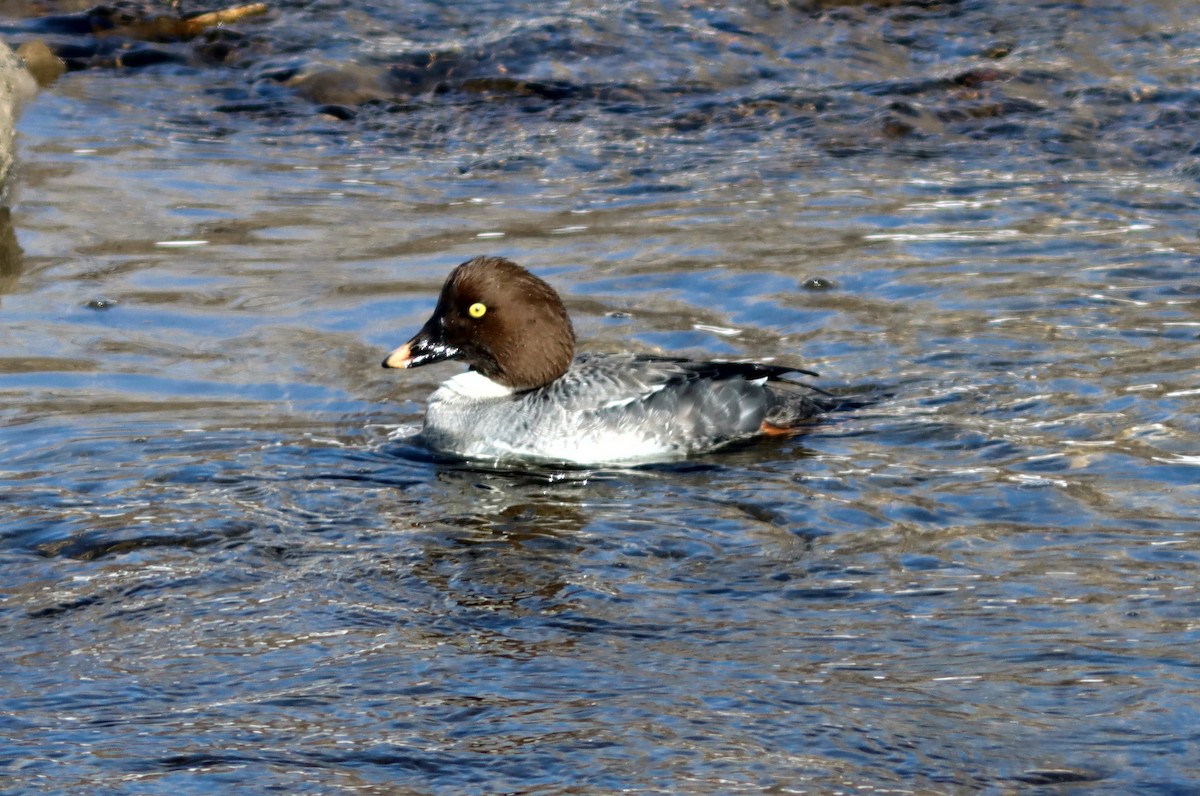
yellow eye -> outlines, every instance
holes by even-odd
[[[467,311],[471,317],[477,319],[483,317],[487,311],[487,306],[483,303],[478,302],[471,304]]]

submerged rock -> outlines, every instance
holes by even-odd
[[[66,65],[58,56],[54,54],[46,44],[40,40],[34,40],[23,44],[17,49],[16,53],[23,63],[25,68],[35,80],[39,87],[45,88],[53,83],[66,72]]]

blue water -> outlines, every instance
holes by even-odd
[[[1196,226],[1197,27],[1187,4],[954,3],[693,5],[456,3],[452,5],[285,4],[197,41],[102,43],[175,59],[152,67],[114,69],[102,53],[47,87],[25,111],[0,260],[0,793],[1011,793],[1188,793],[1196,781],[1200,532],[1200,288]],[[775,359],[819,370],[823,387],[880,396],[797,437],[642,469],[481,468],[436,458],[407,444],[429,393],[456,365],[387,373],[377,363],[423,322],[450,267],[480,252],[511,256],[562,291],[584,348]],[[0,26],[7,41],[99,46],[16,7]]]

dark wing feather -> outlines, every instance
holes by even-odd
[[[700,377],[720,380],[739,377],[750,380],[766,377],[770,380],[783,380],[788,374],[802,374],[816,378],[820,375],[813,371],[796,367],[749,362],[723,361],[701,361],[678,357],[639,354],[633,356],[634,361],[643,362],[671,363]]]

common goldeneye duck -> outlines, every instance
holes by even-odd
[[[384,368],[412,368],[448,359],[465,360],[470,369],[446,381],[432,394],[419,440],[434,449],[470,458],[539,460],[590,465],[668,460],[758,436],[793,434],[825,408],[782,377],[793,372],[816,376],[812,371],[762,364],[705,361],[631,354],[584,354],[575,359],[575,334],[567,312],[554,288],[517,264],[501,257],[478,257],[456,267],[445,282],[432,316],[412,339],[386,356]]]

